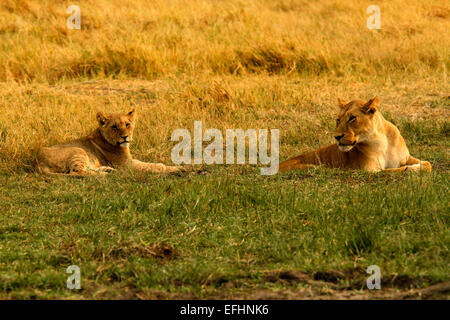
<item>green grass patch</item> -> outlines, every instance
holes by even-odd
[[[282,287],[286,284],[267,282],[266,275],[270,271],[295,270],[313,275],[320,271],[338,270],[345,272],[359,268],[358,277],[365,277],[364,270],[371,264],[379,265],[384,276],[403,275],[412,278],[425,278],[432,282],[448,280],[449,245],[450,241],[448,205],[448,171],[420,174],[393,175],[323,169],[314,171],[292,173],[270,177],[259,176],[254,168],[231,167],[211,168],[208,175],[162,176],[122,173],[100,178],[74,179],[48,177],[25,173],[1,174],[0,268],[0,295],[4,297],[47,298],[77,295],[95,298],[95,292],[105,290],[119,294],[124,286],[139,292],[158,290],[169,293],[184,292],[201,298],[209,292],[225,290],[229,282],[238,281],[240,287]],[[83,291],[75,292],[66,289],[66,268],[73,264],[81,267]],[[352,283],[357,288],[364,288],[365,281],[348,276],[337,281],[344,286]]]

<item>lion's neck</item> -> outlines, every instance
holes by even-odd
[[[131,155],[128,147],[124,147],[112,145],[104,138],[99,128],[90,134],[87,138],[91,143],[97,151],[99,153],[104,157],[106,161],[112,164],[116,164],[120,165],[131,159]]]
[[[375,122],[374,131],[369,135],[361,142],[357,144],[355,148],[366,156],[370,158],[378,158],[385,155],[389,146],[386,134],[386,124],[388,123],[380,113],[374,120]]]

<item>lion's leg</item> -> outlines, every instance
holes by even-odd
[[[410,168],[408,169],[413,169],[413,171],[423,171],[430,172],[432,171],[432,167],[430,162],[426,161],[422,161],[411,156],[410,155],[406,163],[406,165]]]
[[[68,158],[68,170],[70,174],[79,175],[84,175],[88,174],[89,162],[89,158],[85,151],[81,149],[77,150],[73,150],[72,152],[73,154],[69,157]]]
[[[279,170],[280,172],[284,172],[294,170],[301,170],[314,169],[319,167],[313,164],[309,164],[301,163],[299,160],[295,159],[291,159],[283,162],[279,164]]]
[[[427,161],[422,161],[411,156],[410,155],[406,162],[406,165],[402,166],[398,168],[389,168],[384,170],[384,171],[391,172],[415,172],[422,171],[431,172],[432,168],[430,163]]]
[[[383,170],[383,171],[388,172],[403,172],[408,171],[408,166],[402,166],[398,168],[388,168]]]
[[[161,163],[148,163],[133,159],[131,162],[131,167],[136,170],[139,171],[157,173],[167,173],[176,172],[180,171],[180,168],[176,166],[167,166]]]
[[[61,162],[58,156],[58,152],[55,152],[54,148],[49,147],[45,147],[40,149],[37,155],[36,160],[36,170],[41,173],[45,174],[58,173],[63,173],[65,170],[65,166],[64,162]]]
[[[39,172],[47,174],[58,174],[76,176],[82,176],[96,174],[104,174],[109,170],[101,170],[101,167],[95,169],[90,163],[89,157],[83,149],[75,147],[51,147],[49,148],[42,148],[38,154],[37,161],[37,168]],[[108,167],[104,167],[102,168],[110,168]]]
[[[282,172],[290,171],[295,170],[301,170],[314,169],[318,168],[318,166],[311,164],[305,164],[297,163],[299,164],[295,164],[287,166],[280,167],[279,171]]]
[[[336,168],[345,168],[345,162],[342,158],[337,152],[337,145],[333,144],[333,145],[326,146],[307,153],[302,154],[294,158],[289,159],[280,163],[279,167],[279,171],[283,172],[291,170],[296,170],[315,169],[322,165],[329,167]]]
[[[115,169],[111,167],[107,166],[100,166],[100,167],[93,169],[95,171],[101,173],[109,173],[115,171]]]

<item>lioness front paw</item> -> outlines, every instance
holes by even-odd
[[[177,172],[181,171],[181,167],[175,166],[166,166],[166,172],[172,173],[173,172]]]
[[[107,166],[102,166],[98,168],[97,171],[101,172],[108,173],[115,171],[115,169],[111,167]]]
[[[432,167],[430,162],[426,161],[422,161],[421,164],[421,170],[423,170],[427,172],[431,172],[432,171]]]
[[[422,171],[431,172],[432,168],[430,163],[427,161],[421,161],[421,162],[417,164],[409,165],[405,166],[405,171],[410,171],[415,172]]]

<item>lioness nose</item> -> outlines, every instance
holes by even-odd
[[[344,135],[343,133],[342,135],[336,136],[335,137],[335,138],[338,142]]]
[[[123,136],[120,138],[125,139],[129,136]]]

